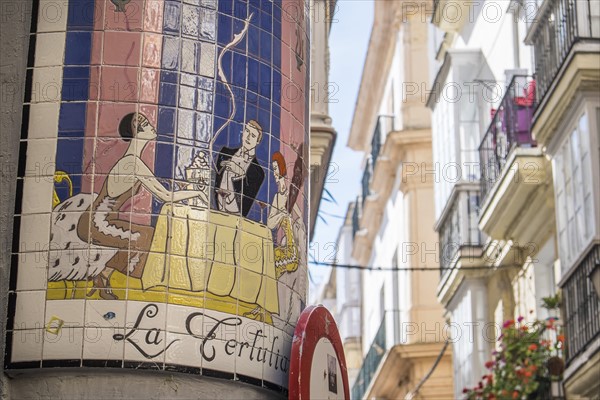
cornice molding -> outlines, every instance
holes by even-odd
[[[399,2],[385,1],[375,1],[375,10],[374,21],[362,75],[361,82],[353,116],[351,128],[347,144],[351,149],[359,151],[367,148],[369,135],[365,135],[365,132],[369,132],[373,126],[379,106],[379,100],[390,70],[397,38],[396,30],[397,26],[396,10]]]

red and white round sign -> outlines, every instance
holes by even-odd
[[[292,345],[289,378],[289,399],[307,400],[312,399],[331,399],[350,400],[349,387],[346,364],[342,344],[334,318],[324,306],[310,306],[304,310],[300,317],[296,327]]]

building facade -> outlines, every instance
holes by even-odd
[[[336,321],[344,349],[349,383],[354,381],[360,369],[362,362],[362,333],[361,322],[362,300],[362,274],[359,267],[353,268],[347,267],[356,265],[351,255],[353,248],[353,232],[352,219],[355,203],[351,203],[348,208],[335,245],[335,262],[337,266],[330,269],[328,274],[323,280],[317,291],[316,304],[322,304],[330,310]]]
[[[289,355],[295,324],[307,300],[306,248],[310,229],[309,202],[309,186],[320,186],[310,180],[310,69],[318,70],[324,86],[327,80],[327,44],[311,48],[311,33],[326,41],[330,26],[331,1],[105,0],[50,1],[33,0],[2,8],[2,36],[3,67],[2,140],[2,226],[2,309],[8,320],[2,327],[3,359],[2,394],[8,398],[51,396],[57,398],[172,397],[177,393],[212,398],[264,398],[285,396],[288,384]],[[325,168],[334,134],[326,108],[319,110],[322,131],[329,132],[329,147],[321,142],[315,168]],[[311,24],[311,14],[318,9],[318,21]]]
[[[545,150],[545,154],[551,161],[555,209],[553,220],[556,231],[556,246],[558,253],[558,267],[556,284],[562,295],[562,314],[566,343],[566,369],[563,376],[564,391],[568,398],[592,398],[600,392],[600,383],[597,378],[600,373],[600,285],[591,283],[595,272],[597,277],[600,264],[600,72],[600,3],[592,1],[539,1],[536,17],[529,25],[525,41],[534,49],[535,73],[537,85],[537,103],[532,120],[532,136]],[[555,53],[540,51],[545,48],[557,49]],[[562,25],[555,21],[566,21]]]
[[[475,386],[487,369],[485,365],[496,345],[497,334],[490,334],[490,325],[496,330],[507,320],[514,320],[521,316],[527,321],[557,317],[558,310],[550,311],[542,307],[543,299],[559,294],[563,300],[559,319],[566,338],[564,356],[566,367],[561,382],[555,382],[549,390],[554,397],[586,398],[598,392],[597,382],[591,380],[600,370],[594,357],[598,357],[598,295],[588,277],[597,261],[599,181],[597,108],[598,86],[598,3],[591,1],[468,2],[435,1],[431,22],[430,60],[435,67],[430,73],[434,80],[428,104],[432,111],[433,149],[437,175],[435,189],[436,230],[439,235],[441,254],[441,281],[436,293],[451,322],[460,328],[453,344],[456,399],[461,397],[463,388]]]
[[[433,177],[422,179],[420,168],[432,169],[431,126],[430,112],[415,89],[417,82],[428,82],[427,44],[428,40],[428,24],[417,15],[410,14],[402,2],[376,2],[373,26],[349,139],[348,147],[364,153],[363,164],[362,191],[354,204],[352,220],[353,231],[352,262],[362,268],[362,299],[361,332],[363,361],[352,387],[352,398],[448,398],[452,396],[451,350],[442,336],[443,312],[435,297],[438,279],[433,206]],[[429,271],[417,272],[411,268],[425,268]]]

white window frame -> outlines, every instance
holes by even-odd
[[[593,161],[591,133],[592,117],[588,110],[584,109],[578,113],[565,130],[565,135],[553,159],[553,169],[556,212],[557,238],[563,275],[566,273],[595,236],[596,232],[595,218],[593,173],[592,169]]]

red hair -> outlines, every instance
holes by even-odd
[[[272,161],[277,163],[279,169],[280,175],[285,176],[287,172],[286,167],[284,156],[279,152],[275,152],[272,156]]]

